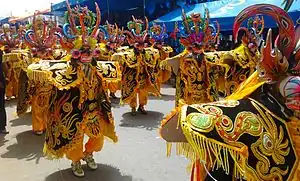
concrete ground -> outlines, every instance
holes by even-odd
[[[128,106],[120,107],[117,100],[112,100],[113,106],[113,115],[115,119],[116,130],[119,137],[119,141],[116,145],[107,140],[102,151],[95,154],[95,158],[100,167],[95,171],[90,171],[85,168],[86,176],[83,178],[75,178],[72,174],[70,168],[70,162],[66,159],[50,161],[45,159],[42,152],[44,136],[35,136],[31,131],[31,112],[27,113],[25,116],[18,118],[15,113],[16,109],[16,100],[6,102],[6,107],[8,119],[8,128],[11,133],[5,136],[0,135],[0,181],[185,181],[189,180],[189,175],[186,171],[186,167],[188,163],[187,159],[175,155],[175,150],[171,158],[166,158],[166,144],[159,136],[158,130],[160,126],[160,122],[166,114],[170,112],[174,106],[175,93],[175,89],[165,85],[162,91],[162,99],[151,97],[146,108],[150,113],[147,115],[138,115],[134,118],[129,114],[130,110]]]

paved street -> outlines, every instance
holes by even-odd
[[[132,118],[129,113],[130,109],[128,106],[120,107],[117,100],[112,100],[113,104],[113,113],[115,120],[116,130],[119,137],[119,141],[116,145],[108,141],[105,142],[104,149],[100,152],[95,154],[95,158],[100,167],[95,171],[90,171],[85,168],[86,176],[80,179],[73,177],[70,169],[70,162],[66,159],[49,161],[44,158],[42,153],[44,137],[35,136],[31,131],[31,113],[28,113],[24,116],[20,118],[16,117],[16,101],[13,100],[6,103],[6,107],[10,134],[5,136],[0,136],[0,181],[99,181],[185,181],[189,180],[189,175],[186,171],[186,167],[188,162],[185,158],[175,155],[175,149],[170,159],[166,157],[166,144],[159,136],[158,130],[160,122],[167,113],[169,113],[174,106],[174,99],[175,89],[165,85],[162,91],[162,99],[151,97],[146,109],[150,111],[148,115],[138,115]]]

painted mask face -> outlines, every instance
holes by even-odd
[[[164,45],[164,42],[155,42],[154,44],[154,48],[161,50]]]
[[[91,50],[91,49],[87,47],[84,47],[80,49],[76,49],[72,50],[72,58],[76,60],[78,64],[79,63],[85,64],[90,63],[91,63],[93,59],[94,56],[96,58],[100,56],[100,50],[96,49],[95,50]]]
[[[215,25],[210,23],[209,13],[208,9],[206,9],[204,14],[202,17],[200,13],[194,13],[189,16],[186,15],[184,11],[182,11],[183,29],[182,28],[180,32],[181,34],[180,43],[185,46],[187,50],[195,55],[202,55],[204,51],[210,51],[210,47],[214,46],[218,37],[220,31],[220,27],[218,23],[219,22],[215,22]]]
[[[107,44],[106,45],[108,50],[113,50],[114,51],[117,47],[117,43],[111,42],[107,42]]]
[[[134,15],[133,17],[133,21],[128,22],[127,25],[127,26],[130,31],[126,30],[125,29],[124,34],[129,45],[134,47],[135,51],[139,52],[143,51],[144,48],[148,46],[149,39],[148,32],[148,20],[146,17],[144,22],[141,20],[135,19]],[[142,29],[144,25],[145,29],[143,32]]]
[[[148,43],[144,43],[143,41],[138,41],[140,42],[136,42],[134,45],[135,50],[137,50],[139,52],[143,51],[144,48],[148,46]]]
[[[23,41],[21,40],[24,34],[24,31],[21,31],[17,32],[15,27],[11,27],[7,24],[5,24],[1,27],[3,28],[3,33],[0,33],[0,46],[4,46],[4,50],[6,53],[10,53],[13,49],[15,49],[19,48],[19,44]]]
[[[31,52],[33,56],[34,57],[38,57],[45,60],[50,59],[52,59],[53,52],[52,48],[48,48],[44,47],[38,48],[33,47],[31,50]]]
[[[189,51],[193,53],[194,54],[202,54],[204,51],[204,46],[200,43],[196,42],[194,43],[190,46]]]
[[[296,112],[300,113],[300,77],[298,76],[291,76],[287,77],[279,83],[279,88],[281,95],[285,98],[286,102],[285,103],[288,108]]]
[[[53,59],[53,49],[55,46],[57,38],[54,34],[58,33],[60,29],[58,27],[56,22],[52,20],[44,20],[40,17],[36,17],[36,15],[34,15],[33,19],[32,28],[26,31],[25,36],[24,35],[26,45],[31,48],[31,51],[34,57],[37,57],[41,59],[50,60],[48,59]]]

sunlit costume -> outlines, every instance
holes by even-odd
[[[100,50],[96,48],[96,36],[100,22],[100,10],[96,2],[97,21],[91,26],[96,28],[88,29],[85,24],[91,17],[91,12],[85,7],[77,7],[72,10],[67,0],[69,24],[65,24],[67,36],[73,38],[73,45],[71,59],[70,61],[54,61],[36,64],[30,66],[36,66],[32,74],[40,75],[43,81],[52,83],[50,102],[49,107],[50,111],[48,116],[44,152],[49,159],[59,159],[65,156],[72,161],[72,170],[74,175],[81,177],[85,175],[81,165],[81,160],[86,161],[89,168],[96,169],[97,165],[93,158],[93,153],[101,150],[104,143],[104,137],[108,137],[116,143],[118,139],[114,129],[114,122],[112,116],[110,103],[103,88],[101,73],[97,72],[98,66],[97,60],[100,55]],[[80,22],[80,32],[75,26],[75,21]],[[84,134],[90,137],[84,146]]]
[[[23,50],[22,51],[21,46],[25,32],[24,28],[22,26],[17,30],[13,31],[9,25],[10,24],[5,24],[4,26],[3,24],[3,29],[4,33],[0,35],[0,46],[3,46],[4,53],[3,58],[3,66],[5,74],[6,84],[7,82],[6,89],[6,96],[8,100],[12,97],[17,97],[18,95],[18,83],[21,70],[27,68],[27,67],[31,62],[31,55],[28,50]]]
[[[118,60],[121,64],[122,69],[122,73],[121,102],[124,103],[129,104],[132,109],[132,114],[135,115],[137,106],[139,111],[144,114],[147,114],[144,107],[147,103],[149,93],[153,93],[153,94],[158,96],[159,92],[157,84],[157,78],[158,76],[156,72],[157,65],[157,61],[159,57],[159,50],[147,46],[149,41],[147,38],[148,32],[148,21],[144,22],[133,17],[133,21],[128,22],[128,29],[131,31],[124,31],[124,35],[127,36],[126,40],[131,47],[123,52],[115,53],[112,57],[113,60]],[[145,29],[143,32],[143,24]],[[137,104],[137,98],[139,102]]]
[[[199,13],[187,17],[183,10],[182,15],[184,28],[184,32],[181,32],[181,36],[180,41],[186,48],[182,53],[174,57],[166,59],[165,61],[162,61],[161,66],[165,66],[166,61],[175,60],[179,61],[179,69],[177,74],[176,89],[176,106],[178,106],[185,103],[189,104],[210,102],[218,100],[218,92],[216,84],[219,78],[219,74],[221,75],[225,73],[226,67],[218,64],[207,61],[204,52],[206,47],[210,44],[210,40],[215,39],[217,35],[212,36],[211,31],[207,31],[210,29],[209,20],[209,14],[207,9],[203,19]]]
[[[159,59],[158,59],[156,71],[158,71],[158,77],[157,82],[158,90],[160,90],[161,84],[164,83],[170,79],[172,72],[172,68],[170,65],[160,66],[159,66],[161,61],[166,60],[164,59],[169,58],[170,55],[173,51],[172,47],[169,46],[165,44],[166,39],[168,38],[168,34],[166,33],[166,29],[165,25],[162,26],[154,24],[151,28],[150,26],[150,33],[151,37],[150,41],[152,45],[152,47],[158,50],[159,50]]]
[[[111,61],[111,58],[113,54],[119,51],[119,49],[122,45],[124,43],[125,37],[123,34],[123,30],[119,29],[117,25],[112,25],[107,22],[106,21],[106,25],[102,26],[99,27],[98,40],[101,43],[97,46],[99,46],[100,52],[100,59],[103,61],[98,61],[100,69],[99,70],[101,73],[103,78],[105,89],[109,94],[112,98],[116,98],[115,94],[121,87],[121,69],[120,65],[118,61]]]
[[[300,169],[299,165],[300,147],[299,137],[300,105],[300,53],[299,49],[300,41],[299,26],[295,28],[292,20],[285,11],[273,5],[265,4],[259,4],[248,7],[237,16],[234,26],[234,36],[237,36],[237,31],[242,22],[247,18],[257,14],[269,15],[275,19],[279,29],[279,34],[273,47],[272,33],[270,29],[266,41],[261,50],[262,57],[258,63],[258,71],[254,72],[234,93],[222,101],[203,104],[184,105],[181,110],[176,110],[162,122],[161,135],[168,142],[168,153],[170,153],[170,143],[178,142],[178,153],[186,156],[192,160],[192,181],[213,180],[280,180],[295,181],[300,179]]]
[[[219,91],[225,95],[229,95],[233,93],[243,81],[244,81],[255,71],[257,60],[258,62],[259,56],[258,47],[261,40],[261,35],[263,31],[264,27],[264,20],[257,16],[254,18],[250,18],[248,22],[248,28],[242,27],[234,31],[238,31],[238,35],[236,37],[236,48],[230,51],[220,51],[210,52],[205,54],[208,61],[226,65],[230,68],[224,76],[226,81],[222,82],[218,82],[218,87]]]
[[[32,120],[32,128],[34,132],[38,135],[42,135],[46,128],[46,123],[48,118],[49,106],[49,101],[52,85],[48,82],[39,81],[43,77],[33,77],[31,70],[27,68],[27,69],[21,71],[20,76],[19,83],[19,94],[17,108],[17,113],[19,117],[26,112],[31,104]],[[60,54],[58,57],[52,56],[54,55],[53,51],[56,45],[57,39],[56,34],[61,30],[57,26],[56,22],[49,20],[44,20],[40,17],[34,16],[32,25],[31,29],[27,30],[25,34],[25,41],[26,45],[30,48],[32,55],[32,62],[38,62],[42,60],[47,61],[54,60],[55,58],[60,59]]]

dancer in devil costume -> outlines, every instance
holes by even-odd
[[[48,75],[52,75],[45,80],[51,82],[53,86],[51,93],[49,109],[50,107],[49,119],[47,123],[47,127],[44,152],[48,158],[60,159],[65,156],[72,161],[72,170],[74,175],[80,177],[84,176],[84,171],[81,165],[81,160],[84,160],[89,168],[94,170],[98,167],[93,157],[93,153],[101,150],[104,143],[104,137],[108,137],[116,143],[118,139],[114,129],[114,122],[112,116],[110,103],[105,93],[102,83],[103,83],[101,74],[97,70],[97,60],[100,55],[100,50],[96,48],[97,38],[97,33],[100,22],[100,10],[96,2],[96,7],[97,15],[95,24],[92,23],[91,29],[88,29],[85,23],[92,19],[90,11],[85,7],[77,7],[72,10],[67,0],[68,10],[69,24],[65,24],[64,26],[67,39],[73,38],[73,42],[70,46],[72,54],[71,60],[67,62],[59,61],[50,63],[43,68],[43,64],[36,70],[42,70]],[[80,32],[75,26],[76,21],[80,22]],[[84,145],[84,134],[89,137],[88,141]]]
[[[187,105],[183,106],[181,110],[176,110],[163,121],[161,132],[162,137],[169,142],[178,142],[178,153],[185,155],[193,161],[191,181],[210,180],[280,180],[295,181],[300,179],[299,157],[300,153],[299,131],[300,111],[300,77],[299,25],[295,28],[294,24],[288,13],[276,6],[267,4],[257,4],[244,9],[235,19],[233,36],[237,36],[240,25],[247,18],[257,14],[270,15],[276,22],[279,29],[279,34],[273,47],[272,31],[269,30],[265,43],[261,50],[262,56],[257,63],[258,69],[231,95],[222,101],[210,103]],[[170,154],[170,144],[167,150]]]
[[[176,107],[182,104],[188,104],[210,102],[218,100],[219,96],[218,97],[217,83],[221,77],[218,75],[224,74],[228,67],[209,61],[207,61],[204,53],[212,41],[216,40],[217,34],[213,36],[210,30],[209,21],[209,13],[206,9],[203,21],[200,13],[193,13],[191,16],[187,17],[183,10],[182,15],[184,28],[184,32],[181,33],[180,41],[186,48],[182,53],[174,57],[168,58],[161,62],[161,67],[166,66],[168,60],[171,64],[171,60],[179,62],[179,70],[177,74],[176,89]]]
[[[119,52],[119,47],[120,49],[123,43],[124,43],[125,37],[123,34],[123,30],[119,29],[117,25],[113,25],[106,22],[106,25],[102,26],[99,27],[98,38],[100,53],[100,59],[98,59],[102,61],[98,61],[100,69],[99,70],[101,73],[104,80],[105,89],[107,93],[109,93],[110,97],[116,99],[115,93],[121,88],[121,67],[119,61],[111,61],[111,58],[114,53]]]
[[[6,88],[6,99],[8,100],[12,97],[16,97],[18,96],[19,84],[19,77],[22,69],[26,69],[27,67],[31,62],[31,56],[30,52],[24,49],[21,49],[21,45],[23,44],[23,37],[25,33],[25,29],[20,25],[18,30],[12,29],[12,27],[8,24],[4,24],[3,27],[3,34],[0,35],[0,46],[3,46],[4,51],[2,52],[4,53],[3,58],[3,68],[6,72],[5,77],[7,83]]]
[[[17,108],[17,112],[18,116],[24,115],[28,109],[31,104],[32,118],[32,128],[35,134],[41,135],[45,132],[47,119],[48,119],[49,101],[50,94],[52,86],[49,82],[44,82],[36,81],[32,81],[32,72],[27,67],[21,71],[19,79],[19,93]],[[42,60],[49,61],[55,59],[53,51],[55,47],[57,41],[57,37],[55,34],[60,31],[57,26],[57,22],[52,20],[44,20],[42,17],[35,14],[33,18],[31,29],[27,30],[24,37],[26,45],[28,46],[32,55],[32,62],[38,62]],[[62,57],[58,57],[59,60]]]
[[[151,28],[150,26],[151,37],[150,41],[152,45],[152,47],[158,50],[159,50],[159,55],[160,53],[159,59],[157,63],[157,67],[156,69],[158,72],[158,77],[157,82],[158,90],[160,90],[161,84],[162,84],[170,79],[172,72],[172,67],[169,65],[163,66],[159,66],[161,61],[166,60],[164,59],[169,58],[170,55],[173,51],[172,47],[169,46],[165,44],[166,39],[168,38],[168,34],[166,32],[166,26],[164,25],[162,26],[154,24]]]
[[[152,93],[157,96],[159,95],[159,90],[157,84],[158,71],[156,71],[157,66],[157,61],[159,58],[159,51],[153,47],[149,47],[148,30],[148,22],[147,17],[145,23],[144,22],[133,17],[133,21],[128,22],[128,29],[131,31],[124,31],[124,33],[127,37],[127,41],[131,47],[131,48],[119,53],[115,53],[112,57],[113,60],[117,60],[121,63],[122,69],[122,82],[121,92],[122,96],[121,99],[122,103],[126,103],[130,105],[132,114],[135,115],[137,106],[138,106],[138,111],[143,114],[147,114],[144,106],[147,104],[148,98],[148,94]],[[144,31],[142,30],[144,25]]]

